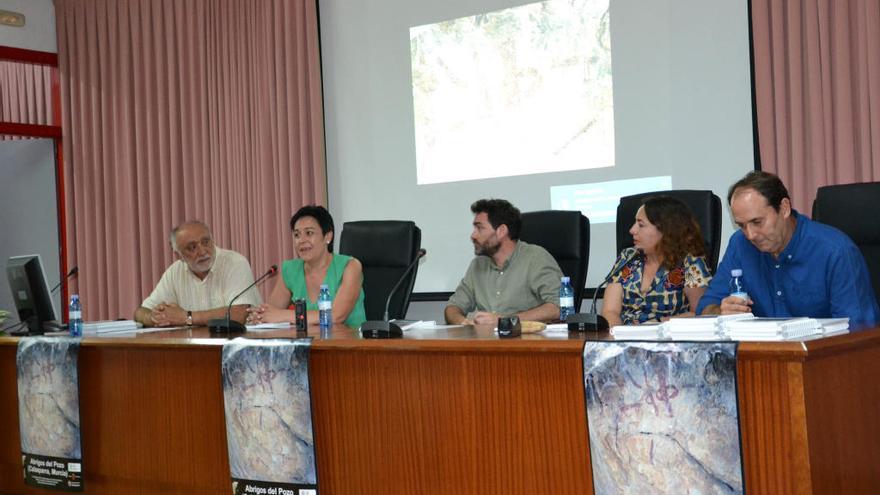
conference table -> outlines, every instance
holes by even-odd
[[[401,340],[364,340],[348,327],[338,326],[323,338],[315,326],[306,333],[284,330],[246,334],[253,338],[313,337],[310,364],[313,422],[320,494],[588,494],[593,492],[585,403],[582,352],[585,339],[609,339],[608,334],[532,334],[502,340],[488,326],[412,330]],[[80,404],[85,492],[95,494],[222,494],[231,492],[221,381],[221,350],[226,338],[212,338],[205,327],[113,337],[83,338],[79,356]],[[803,342],[741,342],[737,356],[738,400],[746,493],[880,493],[880,328]],[[16,338],[0,336],[0,402],[5,407],[0,426],[0,493],[47,493],[23,484],[16,393]]]

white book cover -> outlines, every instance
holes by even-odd
[[[734,321],[755,319],[754,313],[739,313],[735,314],[721,315],[717,316],[716,321],[716,325],[722,326],[730,322]]]
[[[714,326],[718,318],[716,315],[699,315],[701,316],[685,317],[671,317],[666,323],[671,327],[699,327]]]

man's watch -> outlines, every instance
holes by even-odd
[[[186,322],[186,326],[192,326],[193,324],[193,320],[192,311],[187,311]]]

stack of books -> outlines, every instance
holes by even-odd
[[[739,314],[719,315],[716,318],[715,323],[717,331],[720,337],[725,339],[729,339],[729,336],[727,332],[727,324],[731,322],[745,320],[751,320],[757,318],[751,313],[737,313]]]
[[[815,319],[802,317],[804,318],[756,318],[732,321],[725,323],[725,330],[728,337],[733,340],[766,341],[794,340],[824,335],[823,326]]]
[[[665,334],[674,340],[717,340],[723,337],[719,333],[716,323],[717,318],[714,316],[697,316],[695,317],[673,317],[663,324]]]
[[[750,341],[768,341],[801,340],[847,333],[849,326],[849,318],[837,318],[817,319],[804,317],[792,318],[772,318],[756,317],[750,313],[729,315],[686,317],[674,317],[661,324],[623,325],[611,328],[611,335],[618,340],[652,340],[701,341],[729,340]]]
[[[848,333],[849,327],[849,317],[845,318],[821,318],[816,320],[822,325],[823,336],[828,336]]]
[[[97,335],[124,332],[131,332],[136,331],[140,325],[133,320],[108,320],[106,321],[85,322],[83,325],[83,335]]]
[[[662,331],[663,329],[661,324],[646,324],[636,325],[621,325],[612,327],[610,333],[617,340],[658,340],[666,338]]]

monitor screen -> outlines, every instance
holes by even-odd
[[[42,333],[44,329],[44,323],[57,320],[57,315],[51,298],[51,294],[39,255],[11,256],[7,262],[7,277],[21,323],[27,322],[29,333]]]

